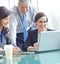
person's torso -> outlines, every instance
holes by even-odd
[[[19,33],[23,32],[22,20],[21,19],[21,12],[20,14],[17,7],[14,7],[13,12],[15,13],[13,13],[15,16],[17,23],[17,30],[16,28],[17,33]],[[33,9],[29,8],[29,10],[26,14],[26,18],[27,28],[29,28],[33,21]]]

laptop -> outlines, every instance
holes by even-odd
[[[36,50],[41,52],[42,50],[42,52],[46,51],[59,50],[60,48],[60,31],[45,31],[41,32],[38,36],[38,41],[39,45],[38,46],[38,50]]]

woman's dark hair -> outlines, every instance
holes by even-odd
[[[8,28],[3,28],[1,33],[5,35],[9,32]]]
[[[10,13],[10,9],[9,11],[6,7],[3,6],[0,6],[0,20],[4,18],[5,18],[10,15],[11,11]]]
[[[46,13],[40,12],[36,14],[35,18],[35,22],[37,22],[41,17],[45,16],[46,18],[46,22],[48,22],[48,19],[46,15],[44,14]]]

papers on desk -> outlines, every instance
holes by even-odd
[[[27,55],[34,54],[34,52],[19,52],[15,54],[19,55]]]
[[[0,58],[2,58],[5,54],[4,50],[3,52],[2,50],[0,53]]]
[[[4,55],[0,55],[0,58],[4,57],[2,56]]]

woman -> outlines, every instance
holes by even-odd
[[[0,51],[3,51],[3,48],[5,44],[11,44],[11,42],[9,38],[9,33],[8,33],[8,23],[9,23],[9,19],[10,19],[10,11],[6,8],[3,6],[0,7]],[[14,52],[17,52],[19,49],[18,47],[14,47]],[[17,50],[17,51],[16,50]]]
[[[49,29],[46,27],[48,20],[47,16],[42,12],[40,12],[36,14],[35,18],[35,22],[37,26],[37,29],[29,33],[28,37],[25,44],[23,46],[23,50],[27,51],[28,49],[28,51],[37,50],[38,44],[38,34],[42,31],[51,31],[51,29]]]

